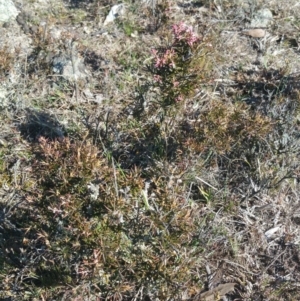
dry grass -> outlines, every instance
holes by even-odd
[[[293,0],[286,7],[279,1],[252,1],[160,1],[125,1],[126,14],[105,28],[101,26],[113,2],[109,1],[55,1],[49,4],[33,1],[37,14],[26,14],[26,34],[21,33],[17,23],[2,28],[3,38],[0,47],[0,146],[0,300],[179,300],[300,300],[299,239],[300,208],[299,197],[299,75],[297,26],[299,5]],[[270,7],[275,17],[267,29],[268,34],[261,40],[242,35],[240,29],[246,27],[255,12],[262,7]],[[53,59],[63,54],[72,61],[80,57],[86,66],[86,77],[77,80],[67,79],[53,71]],[[172,25],[182,21],[191,26],[199,38],[190,48],[184,39],[178,42],[172,33]],[[23,36],[24,44],[12,45],[10,36]],[[173,53],[167,64],[155,65],[167,53]],[[31,11],[27,3],[22,10]]]

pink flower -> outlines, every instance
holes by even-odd
[[[174,87],[178,87],[179,85],[179,81],[173,81],[173,85]]]
[[[181,41],[186,42],[191,48],[199,39],[193,31],[193,29],[192,27],[187,25],[183,22],[178,23],[180,24],[175,24],[172,26],[172,30],[175,38],[175,41],[179,42]]]
[[[160,75],[154,75],[154,81],[160,83],[162,83],[162,79]]]
[[[152,48],[151,51],[151,52],[155,57],[157,55],[158,51],[156,49]]]
[[[155,54],[154,61],[155,59],[155,68],[163,68],[169,66],[167,67],[175,68],[175,62],[174,62],[176,54],[175,53],[174,49],[168,49],[163,53],[159,54],[156,50],[153,50],[152,53]]]
[[[175,102],[179,102],[183,100],[183,97],[184,96],[180,95],[175,98]]]

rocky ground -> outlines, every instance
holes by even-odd
[[[300,300],[299,243],[300,239],[299,162],[299,26],[300,6],[297,0],[280,1],[206,0],[169,1],[153,0],[138,1],[84,0],[0,0],[0,254],[0,300],[212,300]]]

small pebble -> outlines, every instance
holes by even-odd
[[[262,38],[266,35],[266,31],[262,29],[250,29],[248,30],[242,31],[242,34],[250,36],[256,38]]]

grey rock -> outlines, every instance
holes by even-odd
[[[118,17],[122,15],[124,15],[125,11],[125,5],[121,3],[122,4],[115,5],[112,7],[110,11],[105,20],[103,25],[105,26],[110,23],[112,22]]]
[[[59,40],[61,38],[62,30],[58,28],[54,27],[52,27],[49,29],[49,33],[51,37],[55,40]]]
[[[90,193],[90,196],[91,200],[95,201],[95,199],[96,201],[99,195],[99,185],[98,185],[91,183],[89,184],[87,185],[89,186],[87,186]]]
[[[64,67],[68,64],[69,59],[66,57],[62,55],[60,55],[53,58],[53,71],[54,73],[63,74]]]
[[[263,9],[258,10],[251,21],[250,27],[262,27],[264,28],[267,27],[272,20],[273,18],[272,12],[267,8],[263,8]]]
[[[8,92],[4,87],[0,87],[0,108],[3,108],[8,106],[7,95],[8,97]]]
[[[88,74],[85,68],[85,66],[82,59],[81,58],[77,56],[73,58],[73,60],[69,57],[64,55],[60,55],[53,58],[53,69],[52,67],[53,72],[61,75],[66,79],[71,80],[75,80],[82,79],[86,78]]]
[[[19,13],[19,12],[12,1],[10,0],[0,0],[0,24],[8,22],[13,20],[16,19],[16,18]]]

